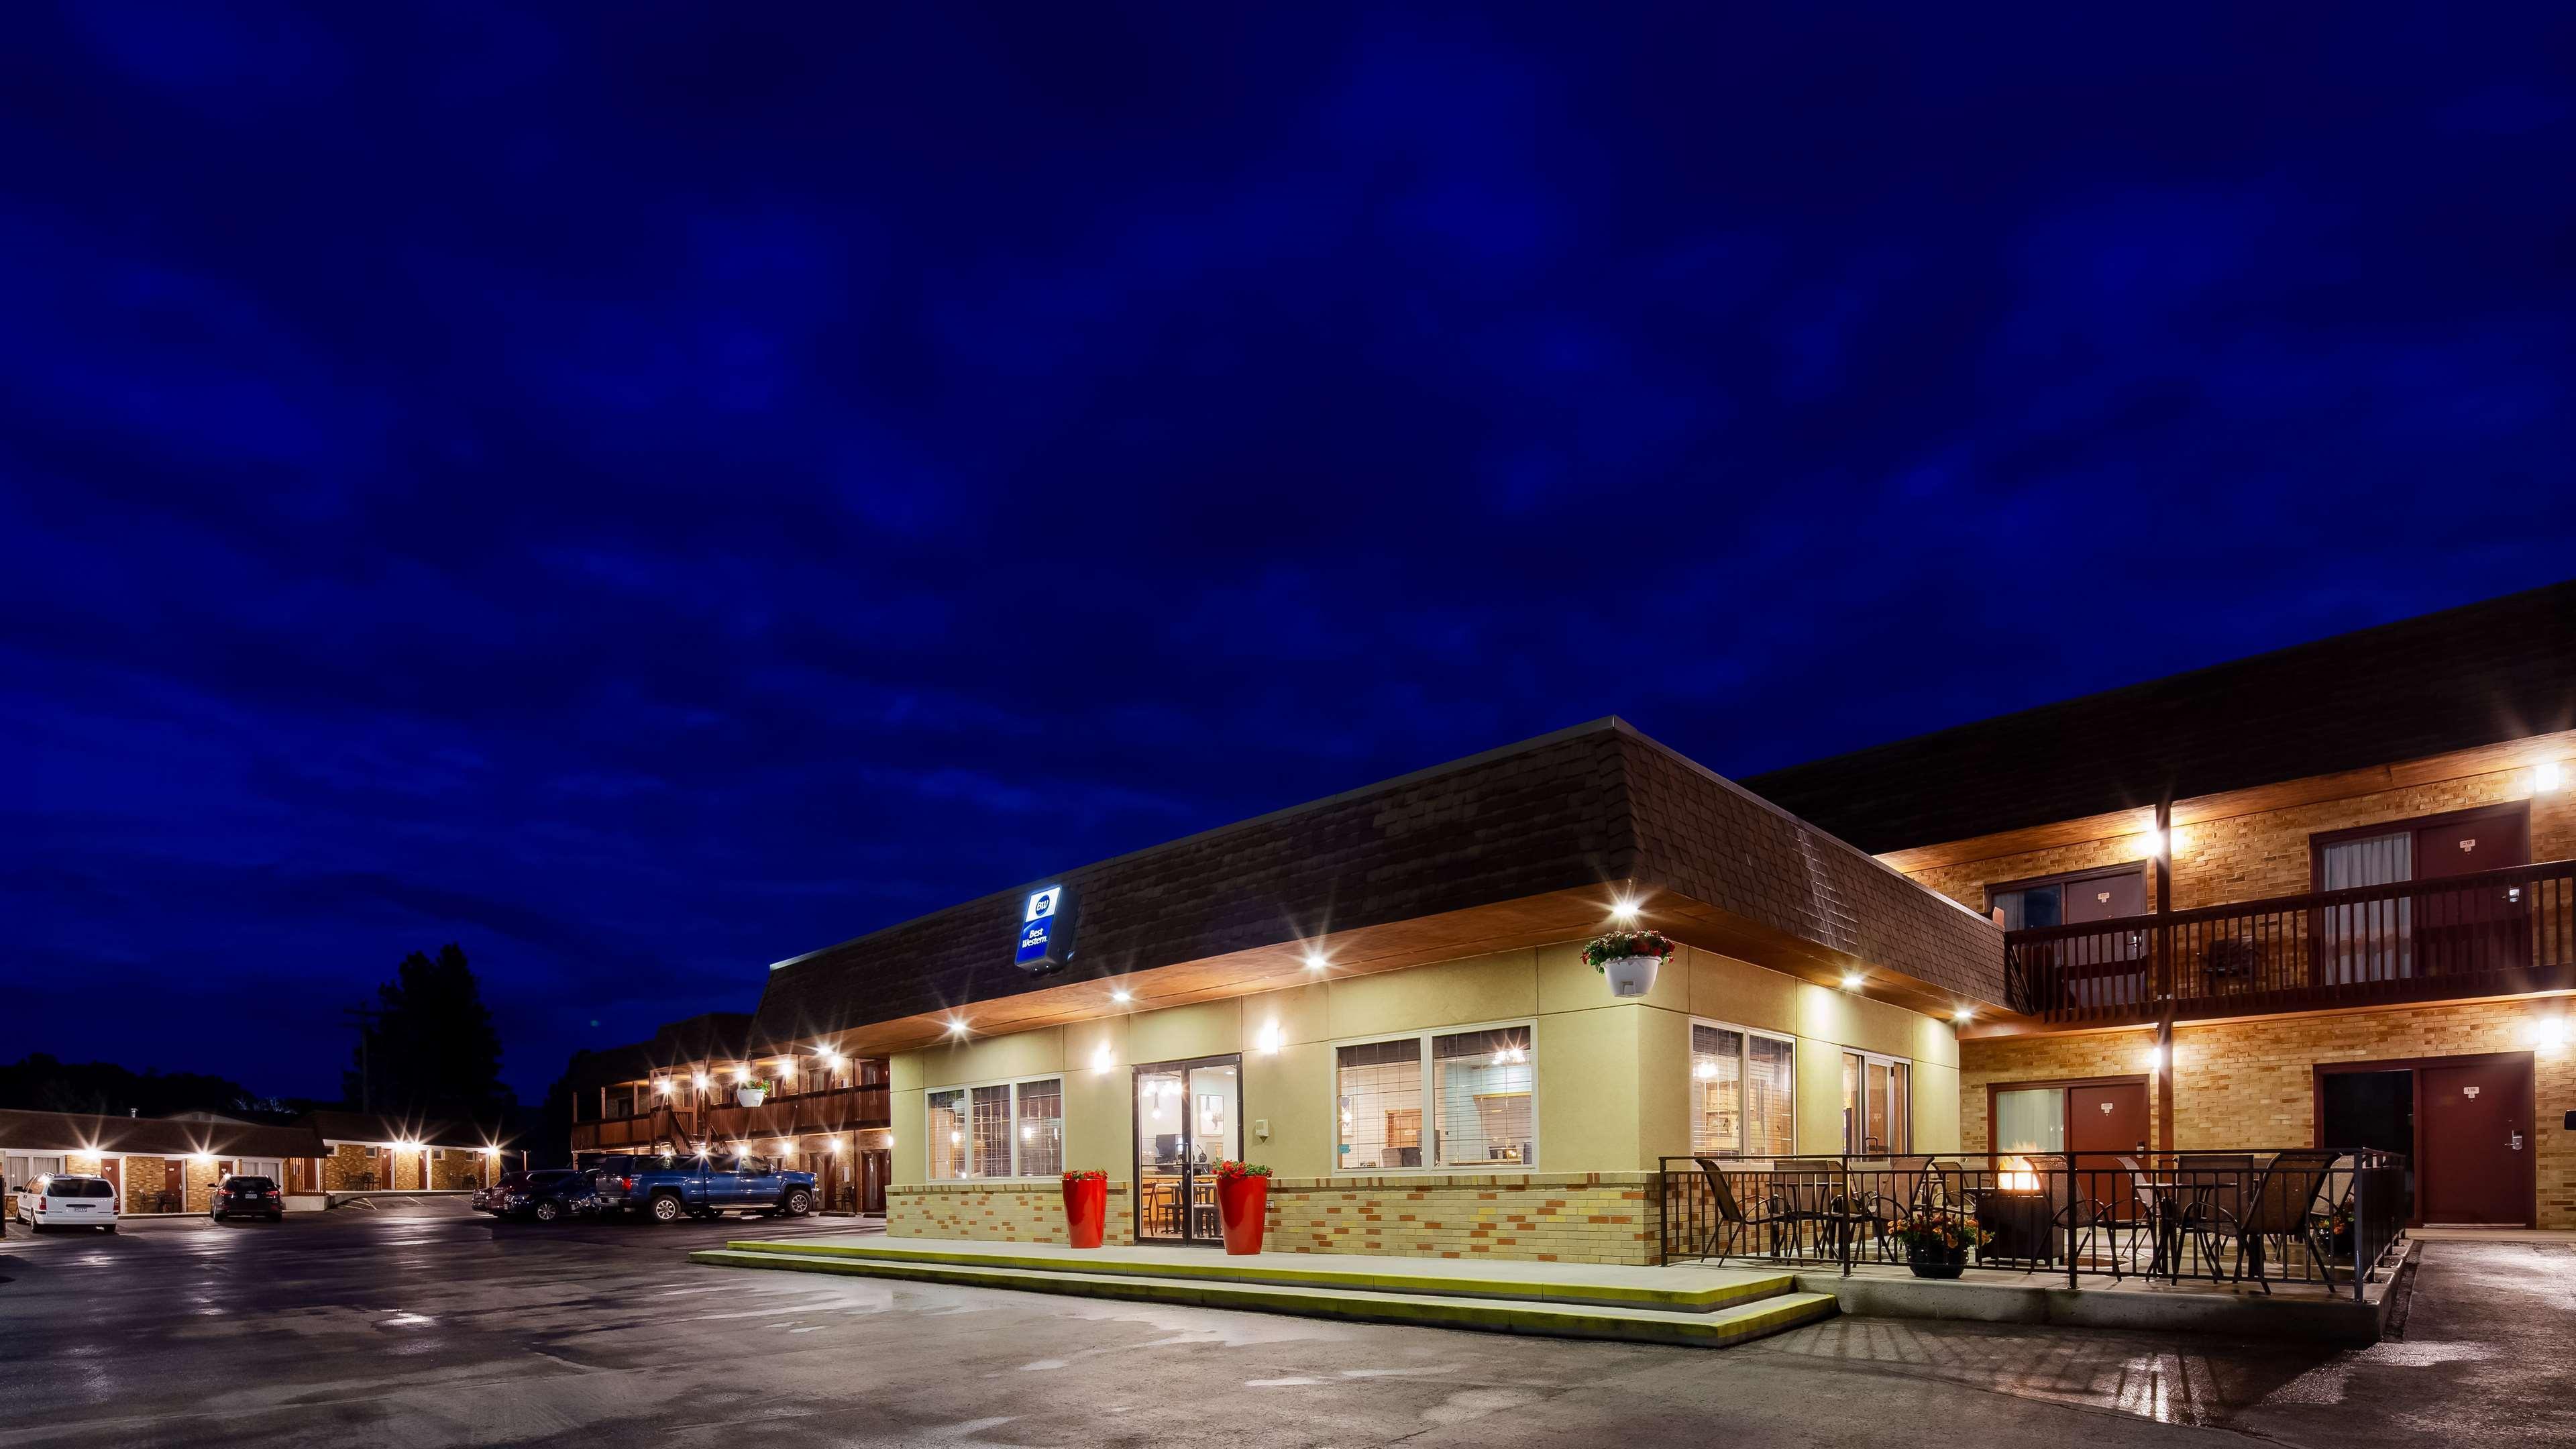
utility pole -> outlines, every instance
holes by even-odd
[[[359,1032],[361,1052],[361,1113],[371,1113],[372,1072],[371,1067],[371,1044],[376,1026],[381,1016],[381,1008],[362,1005],[343,1009],[342,1013]]]

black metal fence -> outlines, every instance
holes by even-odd
[[[2397,1252],[2413,1210],[2404,1159],[2393,1154],[2300,1149],[2118,1154],[2019,1153],[1841,1156],[1763,1159],[1668,1157],[1661,1159],[1661,1261],[1734,1258],[1850,1268],[1863,1263],[1917,1264],[1942,1277],[1961,1271],[2063,1272],[2070,1288],[2092,1278],[2202,1279],[2223,1283],[2293,1284],[2360,1297],[2368,1278]]]

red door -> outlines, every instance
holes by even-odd
[[[2529,963],[2527,888],[2497,887],[2487,890],[2428,893],[2415,901],[2413,931],[2418,975],[2460,974],[2522,967]],[[2416,879],[2433,880],[2528,864],[2527,818],[2517,813],[2425,826],[2417,831],[2414,846]]]
[[[2536,1198],[2533,1129],[2534,1094],[2531,1057],[2476,1059],[2421,1067],[2418,1072],[2419,1215],[2424,1224],[2532,1225]]]
[[[2149,1135],[2147,1086],[2142,1082],[2070,1087],[2067,1106],[2067,1144],[2072,1152],[2133,1155],[2144,1150]],[[2115,1165],[2106,1161],[2084,1163],[2083,1167],[2109,1169]]]

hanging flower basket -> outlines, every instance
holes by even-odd
[[[1064,1172],[1062,1191],[1067,1224],[1069,1246],[1076,1249],[1096,1249],[1102,1246],[1105,1232],[1106,1202],[1106,1173],[1095,1169],[1080,1169]]]
[[[1226,1252],[1230,1255],[1252,1255],[1261,1252],[1266,1224],[1266,1205],[1271,1173],[1270,1167],[1229,1160],[1221,1162],[1217,1171],[1216,1186]]]
[[[1608,979],[1614,998],[1643,997],[1653,988],[1661,963],[1676,950],[1674,943],[1656,930],[1612,932],[1589,941],[1584,948],[1584,959]]]
[[[747,1082],[738,1084],[735,1090],[737,1104],[744,1107],[758,1107],[764,1104],[769,1091],[769,1085],[764,1082]]]

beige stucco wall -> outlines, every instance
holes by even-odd
[[[1950,1023],[1686,947],[1641,1001],[1617,1001],[1571,942],[1369,976],[1317,981],[1287,990],[940,1045],[891,1058],[895,1184],[925,1182],[925,1092],[953,1085],[1049,1074],[1063,1075],[1067,1166],[1102,1168],[1121,1181],[1132,1175],[1132,1068],[1138,1064],[1241,1052],[1247,1155],[1289,1179],[1333,1176],[1333,1047],[1338,1042],[1419,1030],[1532,1020],[1539,1171],[1551,1174],[1651,1171],[1659,1156],[1688,1152],[1689,1024],[1693,1016],[1790,1034],[1798,1040],[1799,1144],[1803,1151],[1834,1153],[1841,1148],[1840,1053],[1846,1046],[1914,1061],[1914,1138],[1918,1150],[1956,1150],[1958,1143],[1958,1047]]]

